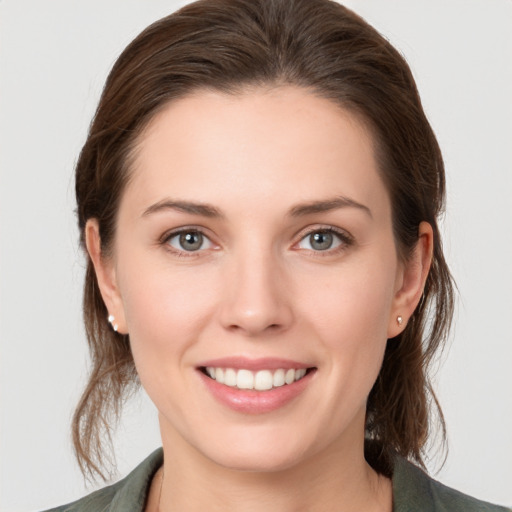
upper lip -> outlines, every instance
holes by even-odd
[[[260,358],[249,358],[242,356],[230,356],[232,357],[227,357],[208,360],[200,363],[197,367],[209,367],[222,368],[245,369],[253,371],[268,369],[266,370],[291,369],[311,368],[313,365],[288,359],[268,357]]]

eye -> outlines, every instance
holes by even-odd
[[[212,242],[200,231],[191,229],[173,233],[166,238],[166,243],[178,251],[193,252],[212,248],[213,246]]]
[[[299,241],[298,248],[320,252],[332,250],[350,245],[351,241],[347,234],[339,233],[331,228],[329,229],[319,229],[310,232]]]

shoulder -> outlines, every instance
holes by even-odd
[[[478,500],[444,485],[430,477],[418,467],[401,458],[396,458],[393,479],[394,512],[411,512],[415,511],[428,512],[450,512],[454,511],[475,512],[512,512],[512,509],[502,507]]]
[[[160,449],[154,452],[132,471],[129,475],[119,482],[96,491],[77,501],[55,508],[45,511],[48,512],[142,512],[145,504],[148,492],[153,476],[162,464],[163,460],[163,451]]]
[[[123,481],[121,481],[114,485],[103,488],[92,493],[74,502],[45,511],[46,512],[91,512],[95,511],[100,512],[109,510],[109,507],[112,502],[114,497]]]

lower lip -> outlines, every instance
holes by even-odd
[[[283,407],[301,394],[309,384],[316,370],[311,370],[301,379],[291,384],[287,384],[267,391],[243,390],[222,384],[207,376],[202,371],[197,370],[201,377],[207,388],[219,402],[237,412],[248,414],[260,414],[274,411]]]

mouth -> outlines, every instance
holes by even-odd
[[[257,371],[241,368],[241,369],[225,367],[204,366],[198,369],[206,376],[220,384],[233,388],[243,390],[268,391],[290,385],[301,380],[316,369],[315,367],[303,368],[288,368],[262,369]]]
[[[242,356],[231,356],[201,362],[196,368],[197,372],[207,391],[221,404],[238,413],[256,415],[279,410],[300,399],[313,384],[318,369],[314,366],[309,366],[303,362],[271,357],[255,358],[250,358]]]

